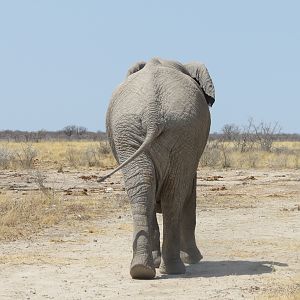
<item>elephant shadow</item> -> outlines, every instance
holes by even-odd
[[[189,278],[202,277],[206,278],[213,277],[220,277],[234,275],[257,275],[266,273],[270,273],[274,271],[276,266],[286,267],[289,264],[271,261],[243,261],[239,260],[235,261],[227,260],[229,261],[206,261],[200,262],[196,264],[186,266],[186,273],[179,275],[171,275],[163,274],[157,278],[163,279],[178,278],[178,277]]]

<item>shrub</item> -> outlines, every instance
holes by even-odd
[[[71,167],[77,168],[80,163],[80,151],[71,147],[68,147],[67,151],[66,149],[66,158]]]
[[[0,150],[0,168],[3,169],[7,169],[12,166],[14,159],[15,161],[15,156],[14,152],[9,149],[5,147],[1,147]]]
[[[77,168],[78,166],[97,167],[112,167],[114,164],[114,160],[108,143],[98,142],[100,143],[94,143],[90,145],[83,149],[77,149],[73,147],[69,147],[66,152],[66,156],[67,160],[71,166]]]
[[[17,151],[16,152],[16,156],[22,168],[29,169],[33,168],[34,164],[34,159],[37,157],[38,153],[37,151],[31,144],[27,143],[26,144],[22,144],[21,149]]]
[[[216,141],[210,141],[212,142],[208,142],[201,157],[200,162],[200,166],[205,167],[216,167],[219,163],[221,159],[221,153],[219,149],[218,148],[218,142]]]

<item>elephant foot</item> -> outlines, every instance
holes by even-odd
[[[172,261],[167,263],[166,264],[163,260],[160,266],[160,273],[165,274],[184,274],[186,270],[184,263],[180,259],[176,261]]]
[[[136,264],[138,265],[131,266],[130,273],[131,277],[134,279],[153,279],[155,276],[156,275],[155,268],[151,268],[151,267],[140,264]]]
[[[181,250],[180,253],[180,257],[183,262],[187,264],[194,264],[199,262],[203,257],[200,252],[198,248],[197,247],[193,249]]]
[[[150,279],[154,278],[156,274],[155,267],[154,268],[152,257],[151,258],[150,263],[148,259],[144,260],[139,258],[133,258],[130,269],[130,274],[133,279]]]
[[[156,251],[152,251],[152,255],[155,268],[159,268],[161,263],[161,255],[160,251],[154,250]]]

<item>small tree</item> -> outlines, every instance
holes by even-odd
[[[70,138],[76,131],[77,133],[77,126],[73,125],[69,125],[65,127],[64,126],[63,131],[65,134],[66,135]]]
[[[78,126],[77,129],[77,135],[80,136],[84,135],[87,131],[87,128],[82,126]]]
[[[253,129],[255,136],[257,140],[260,145],[261,150],[271,152],[274,140],[275,140],[277,134],[279,134],[281,130],[280,125],[279,127],[278,122],[274,123],[268,123],[262,122],[258,125],[252,124]]]
[[[36,133],[35,131],[35,141],[38,142],[45,138],[47,134],[46,130],[42,129],[40,131],[39,129]]]
[[[222,129],[222,131],[223,139],[227,141],[234,141],[238,140],[240,133],[240,129],[237,125],[233,124],[225,124]]]
[[[34,133],[29,131],[25,131],[24,134],[24,138],[25,142],[29,142],[33,140],[34,138]]]
[[[252,129],[253,125],[253,119],[251,118],[249,118],[247,124],[243,126],[243,127],[240,133],[239,139],[236,145],[237,145],[237,149],[238,147],[242,153],[250,151],[254,148],[255,144],[255,138],[253,135]]]

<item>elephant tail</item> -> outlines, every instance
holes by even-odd
[[[131,162],[137,157],[144,151],[145,151],[154,140],[155,138],[159,136],[162,131],[163,130],[153,130],[148,133],[144,141],[137,151],[131,156],[110,173],[98,179],[97,182],[102,182],[104,181],[118,171]]]

